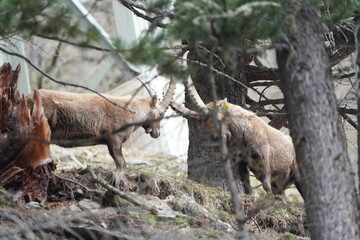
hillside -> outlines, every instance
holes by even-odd
[[[64,149],[57,146],[52,146],[53,157],[57,163],[57,170],[52,174],[48,190],[48,201],[42,205],[31,202],[21,207],[12,205],[9,200],[12,194],[2,190],[0,203],[2,208],[1,214],[0,239],[140,239],[236,239],[236,226],[232,212],[230,194],[219,189],[206,187],[186,179],[186,165],[183,160],[168,156],[150,155],[135,149],[128,149],[125,153],[125,157],[129,163],[127,171],[114,171],[115,167],[109,155],[105,146]],[[307,239],[308,234],[306,220],[303,205],[296,191],[291,189],[286,193],[287,197],[269,197],[260,188],[256,188],[254,196],[239,196],[248,217],[247,227],[254,239]],[[87,168],[88,164],[96,176],[117,189],[125,196],[138,202],[141,206],[136,206],[113,192],[94,182]],[[258,186],[254,179],[253,186]]]

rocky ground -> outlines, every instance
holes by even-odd
[[[22,207],[11,205],[11,191],[0,190],[0,239],[235,239],[237,227],[232,213],[230,194],[216,188],[206,187],[186,179],[186,162],[173,157],[150,155],[135,149],[124,152],[128,163],[128,169],[122,172],[114,171],[115,166],[105,147],[100,146],[85,148],[64,149],[53,145],[52,150],[54,158],[57,163],[57,169],[51,177],[48,192],[48,202],[41,204],[31,202]],[[253,239],[308,239],[307,223],[302,202],[295,190],[288,191],[285,197],[269,197],[258,187],[254,196],[240,196],[245,212],[248,217],[247,228]],[[95,182],[86,165],[90,165],[97,179],[103,180],[108,186],[102,186]],[[108,187],[114,187],[120,192],[122,198]],[[138,206],[131,203],[134,199]]]

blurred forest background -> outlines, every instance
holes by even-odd
[[[117,87],[123,82],[121,70],[114,65],[110,70],[106,72],[101,83],[96,83],[96,88],[92,81],[103,68],[108,65],[111,60],[107,51],[101,51],[86,47],[85,43],[83,47],[76,46],[57,40],[45,39],[37,36],[33,36],[25,42],[26,55],[34,64],[47,72],[51,75],[66,82],[87,86],[99,92],[107,92]],[[355,92],[356,81],[354,73],[354,55],[351,55],[332,69],[335,77],[334,81],[337,97],[339,101],[339,107],[349,109],[350,114],[346,115],[354,122],[356,121],[355,111],[356,105],[356,96]],[[117,38],[115,19],[111,0],[97,1],[86,0],[88,1],[81,1],[87,9],[107,32],[115,39]],[[32,89],[44,88],[77,92],[86,92],[86,90],[80,88],[65,86],[55,83],[30,67],[30,81]],[[357,136],[357,130],[347,121],[343,121],[343,127],[346,133],[347,145],[354,169],[356,172],[357,150],[356,142]],[[258,91],[264,93],[269,99],[279,99],[283,97],[281,91],[275,86],[257,86]],[[270,50],[262,53],[259,59],[266,67],[277,67],[275,56],[275,52]],[[258,93],[249,90],[248,94],[255,99],[259,97]],[[15,39],[22,41],[20,37],[16,35]],[[330,37],[328,45],[333,44]],[[268,108],[273,109],[270,104]],[[72,43],[80,43],[76,41]],[[337,51],[335,47],[333,51]],[[286,132],[286,128],[282,129]]]
[[[4,62],[10,56],[27,61],[31,90],[42,88],[83,93],[91,89],[101,93],[109,92],[142,73],[155,72],[166,79],[175,78],[179,87],[189,76],[205,102],[227,97],[229,101],[253,111],[272,126],[291,135],[294,140],[300,171],[305,176],[302,182],[305,192],[302,197],[292,188],[288,197],[266,196],[261,189],[252,196],[240,195],[230,187],[232,183],[224,167],[224,154],[213,146],[227,147],[222,143],[214,141],[206,130],[181,118],[180,123],[185,126],[186,142],[181,142],[182,151],[176,156],[160,156],[136,150],[127,152],[127,157],[135,162],[126,172],[118,173],[109,170],[111,159],[103,154],[104,148],[75,150],[70,160],[81,160],[76,167],[92,162],[96,167],[95,174],[106,180],[110,187],[94,177],[94,172],[70,169],[71,163],[63,162],[58,163],[63,175],[52,175],[57,181],[50,183],[48,208],[55,210],[48,214],[36,213],[40,221],[29,221],[34,209],[44,207],[37,205],[26,214],[21,216],[22,208],[0,201],[2,224],[0,234],[5,239],[22,239],[25,235],[32,239],[45,239],[55,236],[62,239],[70,235],[79,239],[99,239],[103,236],[111,236],[115,239],[166,239],[174,235],[179,239],[256,239],[256,235],[262,239],[358,239],[360,225],[359,214],[358,105],[360,59],[358,49],[360,18],[359,14],[360,4],[357,0],[335,1],[307,0],[252,1],[244,0],[147,1],[109,0],[79,0],[110,36],[106,40],[97,26],[84,24],[86,14],[81,16],[70,6],[78,1],[35,1],[7,0],[0,2],[0,53]],[[137,16],[140,32],[137,39],[131,42],[119,38],[119,29],[114,4],[120,5],[130,13]],[[66,227],[44,223],[57,218],[61,214]],[[65,159],[61,149],[55,146],[53,152],[54,158]],[[24,43],[25,50],[22,57],[16,49],[17,42]],[[160,214],[148,207],[149,203],[165,211]],[[86,215],[95,209],[99,222]],[[73,213],[64,211],[64,207],[81,214],[65,219]],[[177,93],[187,106],[192,106],[182,93]],[[90,206],[79,204],[84,199],[91,200]],[[179,148],[181,143],[165,143]],[[104,208],[109,206],[116,207],[116,212]],[[17,226],[15,230],[6,229],[13,224]],[[114,191],[111,186],[119,188],[121,192]],[[4,199],[12,198],[5,192]],[[129,195],[142,202],[133,201]],[[164,89],[164,82],[157,90]],[[253,179],[252,185],[260,184]],[[60,85],[57,81],[69,83]]]

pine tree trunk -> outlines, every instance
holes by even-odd
[[[357,41],[358,45],[356,49],[356,62],[357,68],[358,70],[356,75],[357,77],[357,107],[358,111],[357,112],[357,117],[358,125],[359,127],[360,119],[360,72],[360,22],[357,27],[359,32],[358,31]],[[360,201],[360,129],[357,130],[358,136],[357,143],[358,149],[357,170],[358,192],[358,201]],[[360,202],[359,204],[359,213],[360,211]]]
[[[218,147],[213,147],[216,143],[212,138],[209,131],[190,121],[188,122],[189,130],[188,166],[188,178],[207,185],[227,189],[226,174],[225,176],[224,165],[225,163],[221,161]],[[246,89],[240,87],[240,85],[228,80],[219,74],[213,73],[217,87],[217,96],[219,100],[227,97],[229,102],[243,106],[245,103]],[[190,62],[189,66],[191,71],[191,77],[199,94],[205,103],[212,101],[211,88],[209,81],[210,77],[210,70],[206,67]],[[206,64],[206,60],[210,57],[203,52],[196,52],[194,51],[189,53],[188,59],[196,61],[200,61]],[[219,70],[225,72],[230,75],[236,75],[231,73],[219,64],[214,65]],[[186,105],[190,106],[190,102],[187,98]],[[234,172],[236,177],[238,173]]]
[[[287,23],[286,29],[287,37],[284,42],[289,45],[287,50],[277,50],[277,58],[285,99],[287,114],[289,122],[291,135],[295,145],[297,160],[301,175],[300,184],[305,202],[311,236],[311,238],[317,240],[360,239],[359,228],[356,221],[357,214],[357,206],[354,180],[344,138],[343,132],[339,123],[339,117],[336,98],[333,83],[330,76],[330,71],[327,56],[325,50],[322,25],[321,21],[315,10],[309,4],[307,0],[300,1],[289,1],[285,10]]]

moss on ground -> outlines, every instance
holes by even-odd
[[[6,207],[11,205],[12,203],[11,195],[8,191],[1,187],[0,188],[0,207]]]
[[[141,219],[143,219],[147,220],[147,221],[152,227],[156,227],[159,226],[159,218],[155,215],[147,213],[142,213],[138,214]]]
[[[128,194],[152,195],[164,200],[172,196],[179,196],[186,194],[215,218],[236,228],[236,222],[233,213],[232,203],[230,194],[218,188],[208,187],[190,180],[186,179],[186,168],[178,167],[187,164],[181,159],[165,156],[148,155],[140,152],[127,152],[128,169],[121,171],[115,170],[115,166],[106,149],[96,146],[92,153],[79,153],[85,148],[73,150],[74,157],[80,162],[77,167],[84,164],[92,166],[96,171],[97,175]],[[253,196],[240,196],[239,198],[245,211],[246,216],[250,216],[247,225],[249,231],[262,237],[267,234],[277,236],[263,239],[292,239],[291,237],[299,235],[304,236],[306,227],[306,220],[304,214],[303,202],[296,190],[292,189],[287,190],[286,197],[270,196],[264,192],[259,182],[252,176],[251,181],[252,186],[260,186],[253,189]],[[190,216],[179,216],[166,223],[192,229],[195,238],[205,238],[226,239],[214,229],[203,230],[201,221],[195,220]],[[143,222],[154,228],[160,228],[166,225],[163,220],[153,214],[139,214],[133,218]],[[115,195],[110,200],[110,206],[126,208],[133,206]],[[64,158],[60,156],[61,162],[58,169],[68,169],[67,162],[71,166],[72,157]],[[92,181],[85,176],[85,182]],[[136,162],[142,164],[130,164]],[[80,179],[75,179],[80,182]]]

